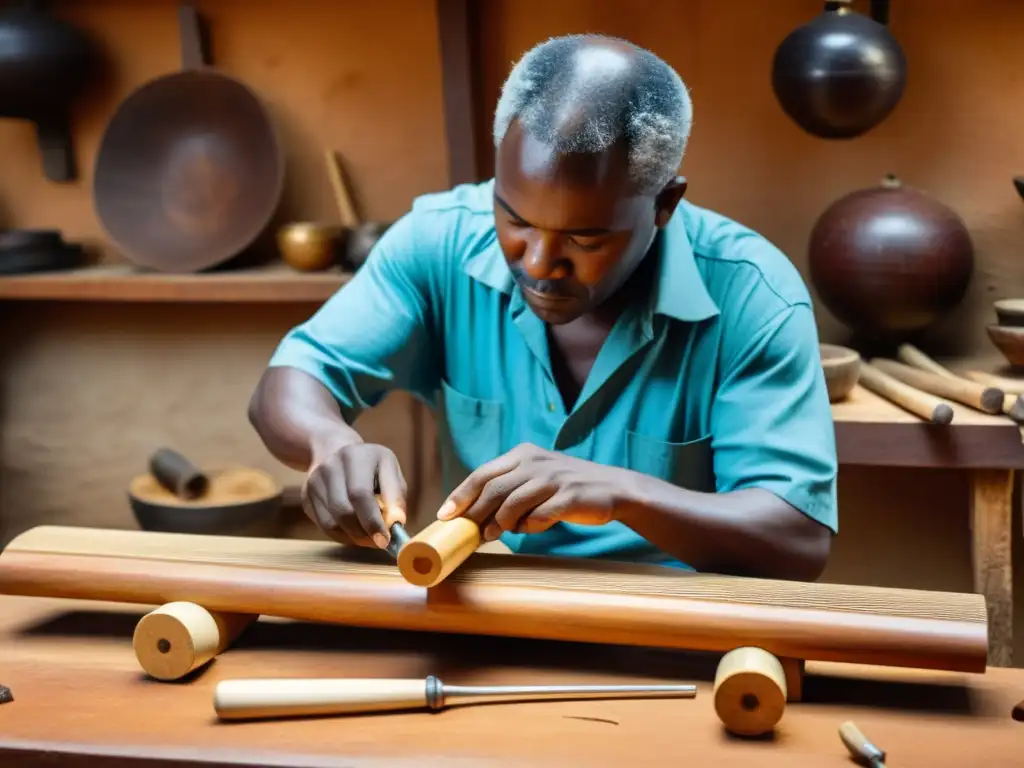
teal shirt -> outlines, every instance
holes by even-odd
[[[417,198],[409,212],[388,230],[357,274],[307,321],[287,333],[272,358],[271,365],[296,367],[314,376],[332,392],[349,424],[393,389],[404,389],[437,409],[445,493],[475,468],[525,442],[595,462],[629,468],[696,491],[723,492],[759,487],[778,495],[803,513],[837,531],[836,458],[832,417],[819,357],[817,332],[809,294],[797,270],[780,251],[758,234],[722,216],[682,201],[661,236],[656,288],[648,300],[630,307],[614,325],[573,408],[567,413],[552,374],[545,326],[523,301],[496,240],[491,181]],[[560,523],[542,534],[503,534],[502,539],[514,552],[602,558],[685,567],[620,522],[598,526]]]

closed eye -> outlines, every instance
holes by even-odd
[[[607,244],[607,238],[599,237],[590,238],[579,236],[575,236],[571,238],[571,242],[580,249],[586,251],[594,251],[599,250]]]

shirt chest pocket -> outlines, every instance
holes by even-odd
[[[471,397],[458,391],[442,380],[441,384],[442,416],[440,427],[441,453],[443,469],[448,484],[456,484],[477,467],[501,455],[502,451],[502,403]]]
[[[688,490],[711,493],[716,491],[711,434],[695,440],[679,443],[662,441],[636,432],[627,431],[626,450],[627,465],[629,469],[656,477]]]

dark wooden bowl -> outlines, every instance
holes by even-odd
[[[261,536],[274,537],[280,530],[283,489],[273,477],[261,471],[249,468],[229,468],[207,472],[209,485],[202,495],[193,499],[184,499],[164,487],[152,473],[137,476],[131,481],[128,494],[132,511],[142,529],[152,531],[220,535]]]
[[[829,344],[820,344],[820,356],[830,402],[837,402],[846,398],[859,380],[862,359],[857,351],[841,346]]]
[[[990,339],[1013,367],[1024,367],[1024,327],[1009,327],[993,324],[989,324],[986,328]]]

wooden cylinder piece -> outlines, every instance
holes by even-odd
[[[144,616],[137,624],[133,637],[133,648],[140,665],[147,674],[159,680],[177,680],[208,662],[227,648],[257,616],[249,614],[240,614],[209,611],[195,603],[180,601],[166,604]]]
[[[437,520],[410,540],[398,553],[398,569],[406,581],[417,586],[433,587],[442,581],[480,547],[482,540],[480,528],[474,521],[463,517],[450,520]]]
[[[202,472],[184,456],[170,448],[160,448],[151,455],[149,463],[150,472],[165,489],[184,499],[195,499],[205,494],[209,485],[209,481],[206,475]]]
[[[718,666],[714,683],[714,707],[720,720],[728,731],[741,736],[757,736],[771,731],[780,720],[784,712],[788,693],[785,673],[781,662],[772,654],[760,648],[752,647],[742,647],[733,650],[723,656]]]

